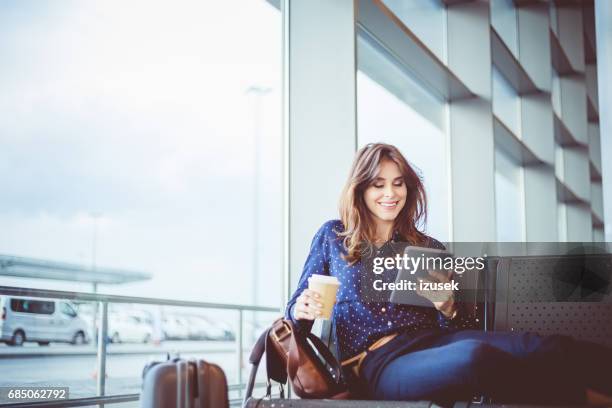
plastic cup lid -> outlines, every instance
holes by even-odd
[[[308,278],[308,280],[315,280],[323,283],[334,284],[339,284],[339,280],[335,277],[326,275],[315,274]]]

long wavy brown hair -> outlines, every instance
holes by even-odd
[[[392,145],[380,143],[373,143],[365,146],[357,152],[341,196],[339,206],[340,217],[345,230],[337,234],[343,238],[343,243],[347,253],[343,258],[352,265],[360,260],[362,255],[371,250],[375,238],[376,228],[374,217],[368,209],[365,202],[364,195],[365,190],[374,182],[379,170],[380,162],[386,159],[390,160],[397,164],[402,175],[407,189],[407,198],[404,206],[394,221],[393,231],[399,234],[402,239],[414,245],[423,244],[427,239],[426,235],[418,230],[417,226],[421,223],[426,221],[427,205],[426,193],[421,179],[397,148]]]

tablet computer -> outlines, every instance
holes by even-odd
[[[398,268],[398,272],[395,280],[396,286],[390,296],[390,302],[395,303],[429,307],[434,307],[433,303],[428,299],[422,296],[417,293],[417,288],[421,288],[419,280],[430,281],[436,281],[429,273],[430,269],[449,275],[453,272],[445,269],[444,268],[445,259],[452,258],[452,254],[444,250],[411,246],[409,246],[404,249],[401,268]]]

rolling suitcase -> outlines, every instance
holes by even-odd
[[[146,366],[143,372],[143,383],[140,401],[142,408],[229,408],[227,381],[223,370],[216,364],[208,363],[203,360],[184,360],[176,358],[162,363],[152,363]]]

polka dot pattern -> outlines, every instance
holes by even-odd
[[[343,360],[360,353],[376,340],[388,334],[396,332],[407,332],[433,328],[450,329],[477,327],[473,318],[460,310],[455,318],[450,320],[432,308],[385,302],[363,302],[359,295],[361,268],[361,261],[351,266],[341,256],[346,253],[338,233],[343,231],[343,226],[340,220],[332,220],[325,223],[315,235],[297,288],[287,305],[285,317],[295,322],[301,330],[308,331],[312,328],[312,321],[302,320],[296,321],[293,315],[293,309],[297,298],[308,285],[308,278],[314,274],[318,274],[335,276],[341,282],[332,319],[334,340],[338,345],[339,358]],[[429,247],[445,248],[440,242],[431,237]]]

